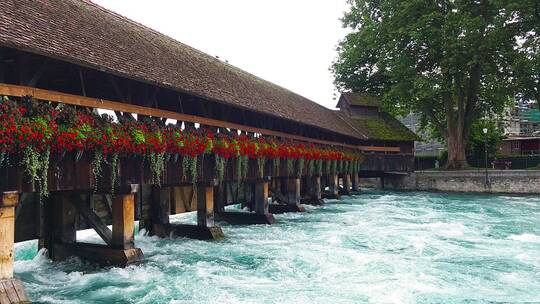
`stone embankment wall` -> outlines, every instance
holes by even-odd
[[[495,193],[530,194],[540,194],[540,170],[488,170],[488,182],[486,186],[486,176],[484,171],[450,171],[434,170],[432,171],[421,171],[412,173],[406,176],[388,176],[384,178],[384,189],[408,190],[433,191],[454,192],[472,192]]]

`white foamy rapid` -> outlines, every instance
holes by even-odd
[[[271,226],[231,226],[223,224],[226,240],[210,242],[182,239],[162,239],[137,234],[135,244],[143,250],[147,261],[141,265],[119,268],[101,269],[74,259],[55,264],[36,252],[36,242],[20,243],[16,248],[15,272],[24,282],[31,299],[36,303],[347,303],[403,303],[540,302],[540,199],[533,197],[381,192],[374,191],[332,202],[322,207],[309,208],[307,213],[277,215],[278,223]],[[176,221],[194,220],[192,215],[178,217]]]

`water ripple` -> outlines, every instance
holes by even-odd
[[[278,215],[276,225],[234,226],[222,225],[227,239],[216,242],[150,237],[141,232],[136,235],[136,244],[145,252],[146,262],[134,267],[101,269],[74,258],[60,263],[53,263],[45,257],[44,252],[37,252],[37,243],[33,241],[17,244],[15,252],[15,274],[22,279],[31,298],[36,303],[357,303],[463,303],[540,302],[540,199],[536,197],[451,194],[416,192],[403,193],[372,191],[338,201],[334,200],[322,207],[310,207],[306,213]],[[194,214],[173,217],[173,222],[194,222]]]

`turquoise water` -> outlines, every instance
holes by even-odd
[[[374,191],[336,201],[329,201],[326,206],[309,208],[307,213],[277,215],[278,223],[272,226],[230,226],[222,224],[227,240],[210,242],[181,239],[162,239],[136,234],[136,245],[142,249],[146,257],[145,264],[124,268],[99,269],[75,259],[53,264],[36,251],[36,242],[21,243],[16,248],[15,272],[24,282],[31,299],[38,303],[469,303],[540,302],[540,198],[534,197],[382,192]],[[175,217],[179,221],[194,221],[194,214]]]

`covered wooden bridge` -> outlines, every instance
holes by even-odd
[[[13,241],[39,239],[39,248],[47,248],[50,258],[57,260],[74,255],[105,265],[125,265],[143,260],[143,253],[134,245],[134,220],[151,234],[162,236],[182,236],[206,239],[224,237],[215,219],[242,224],[274,223],[273,213],[302,211],[302,203],[320,204],[323,197],[333,197],[359,190],[359,177],[412,171],[414,136],[375,104],[359,102],[361,96],[344,94],[339,103],[340,111],[330,110],[292,92],[257,77],[85,0],[8,0],[0,2],[0,116],[0,188],[3,192],[0,201],[0,279],[0,303],[17,301],[25,298],[20,282],[13,279],[12,260]],[[103,245],[77,242],[76,230],[93,227],[103,240]],[[169,214],[197,211],[197,225],[174,225],[169,222]],[[225,205],[242,203],[250,212],[226,212]],[[98,109],[114,111],[116,119],[103,117]]]

